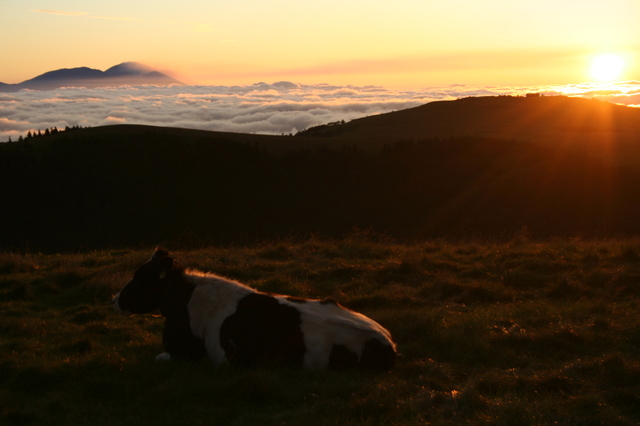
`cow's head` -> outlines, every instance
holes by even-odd
[[[182,271],[183,267],[178,262],[171,258],[166,250],[157,248],[150,260],[141,266],[135,271],[133,279],[127,283],[124,287],[113,299],[114,308],[120,313],[124,315],[151,313],[159,313],[160,303],[167,289],[167,285],[163,283],[163,279],[168,274],[174,271]]]

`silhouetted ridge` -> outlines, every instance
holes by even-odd
[[[313,127],[298,135],[346,139],[414,139],[440,137],[474,136],[492,138],[525,140],[554,143],[558,140],[579,139],[582,143],[597,142],[603,139],[632,142],[640,133],[640,109],[618,105],[596,100],[561,96],[519,97],[508,96],[466,98],[453,101],[441,101],[429,103],[418,107],[357,119],[347,123],[336,125],[331,124]]]
[[[104,75],[102,71],[85,67],[78,67],[80,68],[62,69],[48,72],[22,83],[23,84],[27,84],[65,80],[75,79],[79,80],[100,78]]]

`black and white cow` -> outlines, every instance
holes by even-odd
[[[232,364],[266,366],[299,366],[310,369],[363,367],[378,370],[387,370],[392,367],[397,352],[389,331],[368,317],[345,308],[332,300],[309,300],[260,292],[239,283],[211,274],[185,268],[164,250],[157,249],[150,260],[135,271],[133,278],[113,299],[115,309],[125,315],[151,313],[161,313],[166,319],[163,340],[165,352],[157,356],[158,360],[181,359],[197,360],[207,356],[216,364],[228,362]]]

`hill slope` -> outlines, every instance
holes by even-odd
[[[453,101],[440,101],[405,110],[358,119],[342,125],[319,126],[300,133],[300,135],[347,139],[419,139],[439,137],[477,136],[487,138],[529,140],[539,142],[572,142],[589,143],[603,141],[636,142],[640,134],[640,109],[617,105],[596,100],[566,97],[513,97],[503,96],[466,98]]]

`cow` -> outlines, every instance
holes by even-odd
[[[216,365],[227,363],[242,366],[291,366],[309,369],[332,369],[363,368],[382,371],[392,369],[396,355],[396,346],[389,331],[370,318],[348,309],[331,299],[320,300],[299,298],[262,292],[232,280],[193,269],[186,269],[165,250],[157,247],[150,260],[136,270],[133,277],[112,300],[115,310],[124,315],[154,313],[166,318],[162,339],[165,352],[157,356],[157,360],[200,360],[207,357]]]

